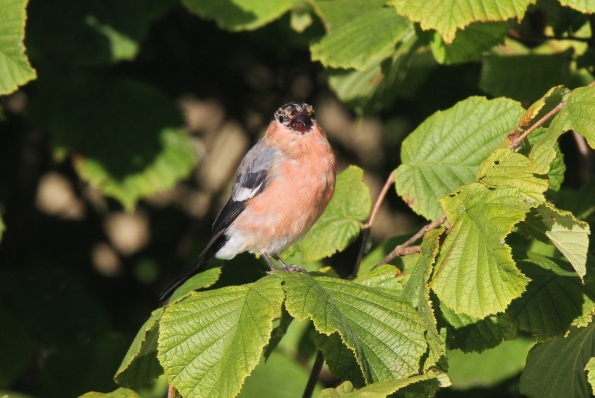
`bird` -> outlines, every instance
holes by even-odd
[[[275,259],[285,271],[300,270],[297,266],[284,264],[278,254],[303,237],[320,217],[333,196],[336,176],[335,169],[336,162],[334,153],[323,129],[318,125],[312,105],[301,102],[292,102],[282,106],[276,110],[264,135],[247,153],[239,165],[229,201],[219,212],[212,225],[212,235],[204,250],[192,264],[161,293],[160,302],[167,300],[177,288],[216,258],[227,260],[243,252],[258,254],[264,258],[272,271],[277,269],[270,258]]]

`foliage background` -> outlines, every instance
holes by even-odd
[[[408,45],[398,21],[392,28],[405,49],[391,61],[377,55],[396,43],[358,43],[335,35],[336,42],[321,42],[330,22],[353,19],[348,7],[327,10],[328,21],[312,10],[314,2],[287,2],[287,13],[250,25],[232,3],[158,0],[68,2],[32,0],[26,6],[27,22],[23,43],[34,71],[26,69],[14,87],[2,86],[0,134],[0,234],[0,388],[14,396],[63,397],[116,389],[113,377],[139,327],[156,307],[159,290],[198,254],[208,238],[211,220],[227,198],[233,173],[245,151],[260,137],[276,107],[290,101],[312,102],[338,156],[340,171],[352,163],[361,166],[374,199],[389,173],[400,164],[401,141],[428,116],[472,95],[513,98],[528,106],[552,86],[563,83],[572,88],[591,83],[594,60],[590,32],[573,32],[587,40],[543,40],[543,32],[552,37],[589,24],[587,16],[550,0],[531,7],[521,23],[495,23],[466,39],[479,45],[470,54],[445,45],[436,33],[421,30],[428,15],[416,29],[421,41]],[[531,343],[528,337],[509,341],[480,354],[451,351],[448,357],[453,388],[440,391],[438,396],[518,396],[518,376]],[[241,396],[263,396],[261,380],[290,380],[296,385],[271,385],[272,390],[300,396],[316,350],[309,338],[314,330],[305,322],[295,322],[276,353],[248,379]],[[424,223],[393,191],[381,209],[371,234],[374,243],[419,229]],[[579,189],[589,181],[594,171],[592,153],[582,154],[569,133],[559,141],[567,165],[562,190]],[[244,254],[223,267],[222,284],[240,284],[258,279],[267,266]],[[0,0],[0,20],[18,22],[15,31],[9,23],[0,26],[4,38],[18,31],[23,1]],[[359,245],[358,241],[327,261],[342,275],[349,274]],[[390,85],[371,94],[366,89],[379,69],[391,78]],[[162,379],[141,393],[145,397],[163,396],[166,382]],[[386,28],[375,22],[354,27],[365,37],[375,37],[375,29]],[[326,369],[321,378],[328,387],[338,384]],[[405,45],[420,46],[412,59],[403,59],[410,49]],[[374,64],[370,76],[356,74]],[[349,52],[369,54],[361,60]],[[446,27],[442,38],[455,31]],[[8,73],[0,68],[3,84]],[[345,61],[354,69],[345,72]]]

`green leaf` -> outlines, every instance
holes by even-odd
[[[293,319],[286,310],[284,306],[282,306],[281,315],[278,321],[278,325],[273,328],[270,339],[263,354],[265,359],[268,360],[270,356],[281,341],[287,332],[289,327],[292,323]]]
[[[393,393],[411,384],[428,380],[436,379],[436,374],[431,371],[430,372],[420,375],[410,377],[405,379],[377,382],[356,390],[351,382],[347,381],[343,383],[335,389],[330,388],[323,390],[319,397],[320,398],[337,398],[341,397],[350,398],[384,398]]]
[[[524,291],[529,280],[516,267],[512,257],[510,247],[505,243],[505,239],[516,223],[524,219],[526,214],[532,206],[518,190],[513,188],[500,188],[492,190],[477,183],[466,186],[457,193],[440,199],[452,227],[441,248],[431,286],[443,303],[457,313],[463,313],[478,318],[504,311],[510,302]]]
[[[483,319],[474,318],[464,314],[457,314],[446,306],[442,305],[440,307],[443,316],[453,328],[448,330],[447,340],[449,349],[459,349],[464,352],[479,352],[496,347],[504,340],[511,340],[516,338],[518,334],[517,329],[509,315],[505,313],[489,316]]]
[[[443,214],[437,199],[454,191],[463,185],[474,182],[479,165],[500,145],[509,132],[513,130],[524,111],[519,103],[506,99],[489,100],[479,97],[472,97],[457,104],[448,110],[435,113],[427,119],[403,141],[401,152],[402,164],[395,170],[395,184],[398,193],[415,212],[433,221]]]
[[[25,32],[25,23],[27,18],[25,10],[28,0],[8,0],[3,3],[0,17],[0,95],[10,94],[20,86],[37,77],[36,72],[30,65],[26,55],[23,43]]]
[[[402,291],[405,284],[408,279],[397,267],[389,264],[384,264],[370,271],[361,274],[352,281],[367,286],[383,289],[388,293],[396,294],[399,295]]]
[[[274,272],[285,281],[286,308],[293,317],[300,320],[310,318],[319,332],[327,335],[337,331],[346,345],[354,352],[367,383],[386,380],[403,378],[418,372],[420,359],[426,349],[424,334],[425,328],[422,320],[410,304],[380,290],[336,278],[320,277],[312,277],[302,273]]]
[[[195,13],[204,18],[214,20],[220,28],[235,31],[256,29],[280,17],[292,8],[296,1],[292,0],[263,1],[257,0],[231,0],[227,1],[211,0],[183,0],[182,2],[191,12]]]
[[[116,373],[114,379],[119,385],[132,388],[148,384],[164,372],[157,359],[157,341],[159,333],[159,321],[163,312],[163,308],[159,308],[152,313],[150,317],[140,329],[130,347],[122,363]]]
[[[595,5],[592,0],[560,0],[560,5],[567,6],[587,14],[592,14],[595,10]]]
[[[585,137],[591,148],[595,148],[595,87],[584,87],[573,90],[568,97],[567,108],[569,121],[571,128],[581,135]]]
[[[590,280],[583,285],[580,279],[567,262],[546,257],[529,251],[518,264],[521,269],[531,280],[525,293],[519,298],[513,301],[507,311],[519,328],[532,334],[536,340],[541,341],[562,335],[568,331],[573,324],[583,326],[591,322],[592,313],[595,312],[595,280]]]
[[[246,380],[238,397],[239,398],[256,398],[260,397],[289,398],[296,398],[296,393],[303,390],[308,381],[309,373],[309,369],[299,361],[288,357],[278,352],[273,352],[266,362],[262,360]],[[323,389],[319,382],[314,391],[313,396],[317,397]]]
[[[471,24],[463,30],[458,31],[452,43],[446,44],[440,35],[436,31],[430,44],[434,56],[439,63],[444,64],[449,64],[462,63],[477,60],[481,58],[484,52],[499,44],[503,44],[506,34],[510,27],[508,22],[482,22]]]
[[[385,58],[377,57],[370,62],[365,70],[361,71],[353,69],[326,69],[330,86],[340,99],[360,113],[373,113],[390,107],[398,96],[404,97],[425,80],[430,71],[436,66],[436,62],[428,51],[422,52],[415,51],[420,43],[414,34],[405,36],[391,56]]]
[[[302,254],[303,262],[313,262],[333,254],[346,248],[359,234],[362,222],[366,220],[370,212],[371,204],[369,189],[363,181],[363,170],[355,166],[350,166],[337,176],[336,186],[334,196],[321,217],[305,236],[295,246]]]
[[[133,390],[125,388],[120,388],[116,390],[109,393],[91,392],[84,394],[78,398],[140,398],[140,396]]]
[[[549,204],[543,204],[536,208],[542,219],[545,230],[545,234],[550,240],[570,262],[582,280],[586,273],[587,254],[588,250],[590,229],[586,222],[579,221],[569,212],[557,209]]]
[[[443,38],[446,43],[452,43],[457,30],[465,27],[473,22],[504,21],[513,18],[521,20],[529,4],[533,4],[535,0],[486,0],[482,1],[454,0],[422,0],[418,1],[392,0],[391,3],[395,5],[399,13],[406,16],[413,21],[421,23],[422,30],[435,29]]]
[[[593,372],[595,369],[595,357],[592,357],[587,363],[586,367],[585,365],[585,369],[587,372],[587,379],[591,387],[592,392],[595,392],[595,372]]]
[[[363,374],[352,349],[348,348],[343,342],[339,333],[336,332],[329,335],[319,334],[314,338],[315,345],[323,354],[325,362],[332,374],[334,376],[342,380],[349,380],[356,388],[363,388],[366,384]]]
[[[528,339],[519,338],[514,340],[505,341],[496,347],[485,351],[481,353],[464,353],[458,350],[449,351],[448,355],[449,369],[448,373],[451,380],[453,389],[460,389],[464,390],[476,387],[488,388],[496,385],[507,379],[518,374],[524,367],[527,354],[534,343]]]
[[[82,178],[106,195],[116,198],[128,209],[133,208],[138,200],[173,187],[177,181],[187,176],[196,161],[195,151],[187,134],[173,127],[181,124],[181,117],[174,102],[152,86],[137,81],[122,79],[107,80],[84,78],[79,80],[64,100],[50,122],[50,128],[53,134],[55,151],[59,153],[69,152],[74,154],[75,168]]]
[[[520,379],[520,392],[532,398],[585,397],[591,397],[591,392],[584,369],[588,362],[595,354],[595,324],[591,324],[584,328],[572,328],[566,337],[558,337],[548,342],[536,345],[530,352],[527,358],[527,363]]]
[[[86,0],[74,8],[69,0],[55,0],[51,2],[39,1],[31,1],[28,7],[28,15],[29,21],[26,39],[31,59],[50,60],[58,60],[71,65],[103,65],[115,63],[122,60],[131,60],[135,58],[140,48],[140,43],[147,35],[150,20],[145,0],[120,1],[116,0]]]
[[[406,235],[401,235],[387,239],[376,247],[362,260],[358,275],[364,276],[393,250],[399,245],[404,243],[413,236],[411,233]],[[402,257],[397,257],[390,262],[392,264],[398,267],[400,271],[404,273],[401,277],[406,280],[408,276],[417,265],[419,254],[414,254]]]
[[[428,343],[429,354],[427,359],[425,359],[423,369],[427,370],[436,364],[445,352],[445,344],[437,329],[437,324],[433,309],[429,291],[428,282],[432,273],[436,255],[438,254],[441,234],[444,232],[444,228],[427,232],[421,245],[421,254],[414,272],[409,279],[400,298],[410,301],[417,309],[426,327],[426,339]]]
[[[593,179],[584,184],[577,190],[567,189],[563,188],[553,196],[552,201],[556,206],[558,208],[570,211],[577,219],[584,220],[595,212],[595,180]],[[576,198],[581,198],[581,200],[576,200]]]
[[[559,191],[564,180],[566,169],[563,152],[562,154],[558,143],[556,142],[553,148],[553,152],[556,156],[549,162],[549,169],[547,172],[547,176],[549,180],[549,189],[550,193],[554,191]],[[527,137],[530,144],[534,145],[547,130],[544,128],[538,128]],[[533,162],[532,166],[534,171],[543,171],[543,168],[547,165],[535,165]],[[526,151],[518,151],[530,157],[530,149],[528,154]],[[547,162],[550,160],[543,159]]]
[[[544,202],[545,200],[543,193],[548,189],[549,184],[547,179],[534,175],[533,165],[527,157],[516,153],[507,148],[498,148],[481,164],[477,173],[477,178],[480,183],[490,188],[512,188],[518,191],[525,200],[532,202]]]
[[[332,32],[346,24],[348,24],[359,17],[363,14],[371,11],[383,7],[386,2],[385,0],[318,0],[313,3],[314,8],[326,27],[327,32]]]
[[[173,293],[171,297],[170,302],[175,302],[191,293],[192,291],[209,287],[216,283],[221,275],[221,267],[217,267],[206,270],[195,275],[189,279]]]
[[[280,278],[267,276],[252,284],[228,287],[214,290],[193,293],[186,299],[170,305],[166,309],[161,319],[158,349],[158,358],[171,384],[184,396],[202,396],[235,397],[239,392],[244,380],[258,364],[264,347],[269,342],[274,314],[279,311],[283,298]]]
[[[483,58],[482,69],[479,87],[487,93],[495,97],[503,96],[522,101],[533,101],[539,98],[553,86],[569,83],[571,75],[571,67],[572,57],[565,53],[557,54],[529,54],[500,56],[494,55]],[[503,80],[507,84],[502,84]]]
[[[405,18],[397,14],[393,7],[373,9],[344,24],[323,37],[320,41],[310,46],[313,61],[319,61],[326,67],[349,69],[353,68],[364,72],[373,59],[377,57],[383,59],[392,52],[396,44],[405,34],[411,30],[411,23]]]

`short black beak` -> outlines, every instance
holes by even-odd
[[[313,124],[312,118],[305,114],[301,113],[292,118],[288,126],[293,130],[301,132],[299,133],[304,133],[309,130]]]

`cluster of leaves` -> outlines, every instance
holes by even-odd
[[[491,1],[431,0],[415,1],[323,0],[270,2],[239,0],[231,2],[185,0],[183,5],[201,17],[213,19],[221,28],[233,31],[258,29],[289,12],[291,28],[301,33],[322,23],[323,33],[310,43],[311,57],[324,65],[329,84],[339,98],[360,113],[389,109],[398,96],[409,96],[436,65],[481,62],[480,89],[498,99],[471,97],[429,117],[402,143],[401,164],[394,172],[395,189],[413,211],[433,222],[446,215],[447,225],[426,233],[418,253],[407,260],[372,268],[383,256],[376,250],[363,259],[359,274],[346,281],[324,267],[310,274],[274,272],[248,285],[214,287],[221,271],[217,267],[195,276],[176,292],[169,304],[154,311],[139,332],[114,378],[123,388],[109,394],[90,393],[86,396],[136,397],[135,389],[162,374],[184,396],[236,396],[263,356],[269,359],[293,320],[310,320],[315,328],[314,342],[333,374],[344,381],[338,388],[322,390],[320,397],[408,395],[431,396],[449,381],[444,376],[457,351],[481,352],[528,333],[538,343],[529,353],[519,387],[528,396],[590,396],[595,353],[592,343],[595,291],[588,219],[595,210],[595,191],[592,184],[572,193],[561,188],[566,166],[557,142],[562,134],[572,130],[595,148],[595,88],[590,86],[593,48],[589,46],[589,9],[580,1]],[[154,86],[129,78],[108,78],[102,68],[135,57],[150,22],[165,6],[156,2],[119,2],[115,0],[91,5],[91,11],[73,8],[66,2],[32,2],[28,9],[28,55],[40,65],[39,94],[31,105],[31,117],[51,133],[55,158],[72,157],[79,177],[131,210],[140,199],[170,187],[187,175],[197,159],[187,137],[179,128],[181,117],[173,101]],[[361,170],[352,166],[338,176],[335,197],[315,227],[285,255],[311,263],[345,249],[358,235],[370,214],[371,200]],[[24,55],[25,0],[19,0],[0,13],[0,94],[9,93],[37,76]],[[522,44],[530,23],[522,19],[529,9],[546,14],[550,37],[538,36],[539,46]],[[70,33],[51,28],[64,14],[73,20]],[[518,101],[536,101],[526,111]],[[56,91],[63,93],[60,101],[51,101]],[[58,41],[48,31],[65,35]],[[579,38],[562,43],[555,38]]]

